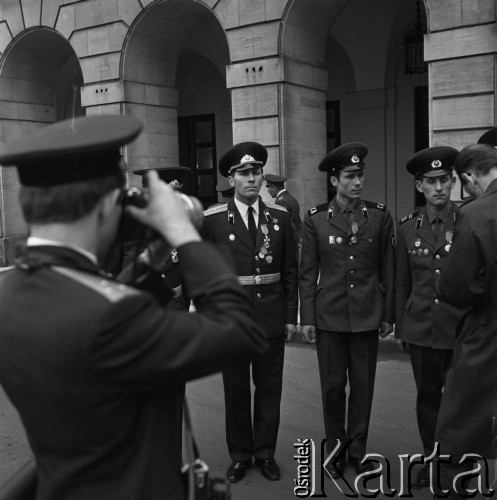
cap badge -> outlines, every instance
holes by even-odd
[[[351,158],[351,162],[355,164],[360,162],[360,160],[358,156],[357,155],[353,155]]]
[[[431,167],[434,168],[440,168],[442,167],[442,163],[439,159],[435,160],[431,163]]]
[[[255,158],[252,156],[248,154],[245,154],[240,161],[240,163],[246,163],[255,162]]]

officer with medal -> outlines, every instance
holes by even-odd
[[[181,471],[182,459],[177,437],[183,431],[178,416],[177,389],[187,381],[218,372],[231,363],[244,362],[263,351],[263,334],[254,317],[255,312],[230,267],[210,243],[203,242],[181,198],[152,171],[147,173],[149,190],[146,207],[122,206],[125,195],[120,148],[136,138],[143,127],[135,118],[116,115],[99,115],[75,118],[42,127],[0,147],[0,163],[8,168],[16,168],[20,181],[19,202],[30,231],[26,244],[19,252],[15,267],[0,274],[0,383],[21,417],[36,462],[37,500],[109,499],[185,500],[187,496]],[[138,262],[152,269],[160,268],[166,248],[176,247],[185,284],[198,309],[195,315],[182,310],[163,310],[152,294],[120,283],[101,271],[100,264],[115,241],[124,212],[160,235],[157,246],[151,243]]]
[[[225,153],[219,161],[219,170],[222,176],[227,177],[234,190],[234,198],[227,203],[214,206],[204,212],[206,231],[205,237],[228,248],[233,258],[239,281],[244,287],[249,301],[255,305],[256,314],[266,334],[266,351],[251,362],[238,363],[223,371],[226,419],[226,436],[228,449],[232,462],[227,471],[228,480],[234,483],[241,480],[254,459],[263,476],[270,480],[280,480],[280,471],[274,457],[280,418],[280,408],[285,342],[292,339],[296,330],[298,300],[296,252],[289,213],[281,206],[264,203],[259,195],[263,179],[263,167],[267,161],[268,153],[265,147],[255,142],[244,142],[236,145]],[[255,388],[253,410],[251,403],[251,374]]]
[[[426,205],[420,210],[403,217],[399,223],[396,248],[396,338],[408,345],[417,392],[416,410],[418,427],[423,447],[423,456],[428,457],[433,451],[435,443],[435,428],[447,372],[451,364],[456,328],[464,312],[444,302],[435,288],[451,248],[458,206],[449,199],[455,182],[452,168],[458,152],[455,148],[444,146],[434,146],[416,153],[407,162],[407,170],[414,176],[416,189],[425,196]],[[421,487],[430,486],[430,473],[429,464],[424,464],[417,474],[417,484]]]
[[[281,176],[274,174],[266,174],[264,178],[266,182],[266,187],[271,197],[275,199],[275,204],[285,207],[290,214],[295,237],[296,245],[300,245],[302,229],[302,221],[300,215],[300,205],[296,199],[285,187],[286,177]]]
[[[331,202],[313,207],[305,213],[299,279],[301,329],[304,340],[311,343],[316,342],[320,376],[327,447],[329,454],[336,448],[339,439],[342,449],[335,456],[340,458],[330,469],[331,476],[338,478],[344,471],[346,450],[351,465],[358,474],[371,468],[371,463],[361,463],[366,448],[376,369],[379,335],[386,336],[393,330],[394,314],[394,231],[392,218],[383,204],[362,200],[361,195],[364,179],[365,160],[368,150],[366,145],[355,142],[342,145],[329,153],[319,164],[319,171],[330,171],[330,181],[336,189],[336,195]],[[346,387],[348,378],[350,393],[346,402]],[[348,450],[344,446],[351,440]]]

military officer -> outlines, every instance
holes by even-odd
[[[455,180],[452,170],[458,151],[452,147],[436,146],[415,153],[407,163],[406,168],[415,178],[415,188],[425,196],[427,206],[400,219],[397,235],[396,256],[396,338],[408,344],[417,391],[416,407],[418,426],[425,457],[429,457],[435,448],[435,428],[446,375],[451,363],[455,332],[464,311],[454,307],[442,300],[437,292],[435,284],[442,270],[452,244],[456,215],[459,207],[449,199]],[[417,486],[425,487],[430,485],[430,463],[425,463],[417,475]]]
[[[290,214],[294,231],[296,244],[299,245],[301,240],[302,226],[302,221],[300,215],[300,205],[294,196],[286,189],[284,184],[288,179],[285,177],[273,174],[267,174],[264,176],[266,183],[266,187],[271,197],[275,199],[275,204],[285,207]]]
[[[115,240],[121,218],[124,178],[121,168],[120,147],[136,138],[143,126],[131,117],[101,115],[76,118],[49,125],[14,142],[1,145],[0,164],[17,166],[21,186],[19,201],[31,233],[14,269],[0,273],[0,383],[21,416],[37,466],[37,500],[109,499],[186,500],[181,469],[181,452],[175,444],[182,428],[177,419],[176,385],[220,370],[230,362],[236,363],[262,352],[263,340],[253,309],[231,269],[209,243],[203,242],[178,195],[160,180],[156,172],[149,172],[149,198],[146,208],[128,207],[127,212],[162,236],[159,241],[177,248],[185,282],[198,310],[195,316],[184,311],[165,311],[150,294],[114,281],[101,271],[99,264]],[[148,248],[139,261],[155,268],[163,263]]]
[[[297,262],[290,216],[283,207],[264,203],[259,195],[263,179],[263,170],[268,154],[265,147],[255,142],[243,142],[228,150],[219,160],[219,170],[234,188],[234,198],[227,203],[213,207],[205,212],[207,238],[224,245],[231,251],[240,283],[244,286],[248,300],[254,304],[257,316],[265,332],[267,347],[264,354],[247,363],[240,363],[223,371],[225,398],[227,446],[232,462],[227,472],[228,481],[236,482],[242,479],[254,458],[264,477],[270,480],[279,480],[280,471],[274,457],[279,426],[285,339],[289,340],[295,335],[297,315]],[[255,386],[253,416],[252,418],[250,375],[252,367],[252,382]]]
[[[484,194],[460,209],[456,223],[452,247],[440,277],[439,289],[442,297],[445,301],[460,309],[469,309],[459,327],[455,342],[452,366],[448,373],[436,427],[435,440],[440,443],[440,454],[451,456],[452,464],[441,463],[440,487],[450,491],[449,499],[461,497],[453,491],[454,480],[458,474],[464,474],[465,470],[474,468],[474,461],[461,461],[465,454],[476,454],[488,459],[495,458],[496,448],[495,422],[497,401],[497,372],[495,362],[497,355],[497,270],[496,259],[497,237],[497,219],[495,209],[497,202],[497,149],[487,144],[478,144],[465,147],[458,155],[454,167],[458,175],[464,175]],[[464,488],[464,483],[459,482],[455,487]],[[484,490],[484,496],[492,496]],[[467,496],[467,491],[459,491]]]
[[[319,164],[319,171],[330,171],[330,180],[337,191],[331,202],[313,207],[305,213],[299,281],[301,329],[306,342],[316,342],[321,384],[324,419],[328,451],[333,451],[339,440],[342,447],[335,465],[329,470],[333,477],[340,477],[345,467],[345,442],[352,440],[348,450],[349,462],[358,473],[368,469],[370,464],[360,462],[365,453],[375,378],[379,333],[384,337],[391,332],[394,319],[394,234],[392,218],[383,204],[360,199],[364,178],[365,159],[368,150],[366,145],[355,142],[342,145],[329,153]],[[345,390],[348,374],[350,392],[347,406]]]

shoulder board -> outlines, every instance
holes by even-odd
[[[403,217],[399,222],[399,226],[412,219],[417,216],[420,212],[421,211],[415,211],[406,216]]]
[[[372,208],[380,210],[384,212],[386,211],[386,207],[384,204],[371,201],[364,200],[363,202],[368,208]]]
[[[126,298],[140,295],[142,292],[134,288],[128,286],[121,283],[106,279],[100,276],[91,274],[65,267],[55,266],[51,266],[51,269],[58,273],[63,275],[85,287],[94,291],[98,294],[112,303],[118,302]]]
[[[16,266],[9,266],[7,267],[0,267],[0,272],[5,271],[7,271],[14,268]]]
[[[227,210],[227,203],[222,203],[220,204],[214,205],[206,210],[204,212],[204,216],[208,216],[213,215],[219,213],[226,212]]]
[[[264,202],[267,207],[273,209],[275,209],[281,211],[287,212],[287,209],[284,207],[271,202]]]
[[[327,211],[329,204],[330,203],[324,203],[317,206],[310,208],[307,213],[310,217],[320,212]]]

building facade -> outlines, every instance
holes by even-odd
[[[495,0],[421,0],[419,12],[425,29],[424,56],[429,72],[410,75],[405,73],[405,36],[419,18],[415,0],[0,0],[0,141],[8,141],[50,122],[85,114],[116,113],[131,115],[144,122],[144,133],[123,152],[129,185],[141,185],[141,177],[133,174],[133,170],[179,165],[192,167],[191,191],[207,205],[216,201],[217,158],[234,143],[251,139],[262,143],[270,150],[266,172],[288,176],[288,187],[300,202],[303,210],[328,199],[326,176],[316,168],[325,153],[342,142],[359,141],[369,145],[364,198],[386,203],[396,219],[412,211],[416,203],[412,177],[404,170],[407,159],[418,149],[439,143],[461,148],[495,125],[497,29]],[[12,263],[14,244],[28,233],[17,202],[18,182],[15,169],[4,167],[0,169],[0,266]],[[456,187],[453,198],[460,199],[460,187]]]

